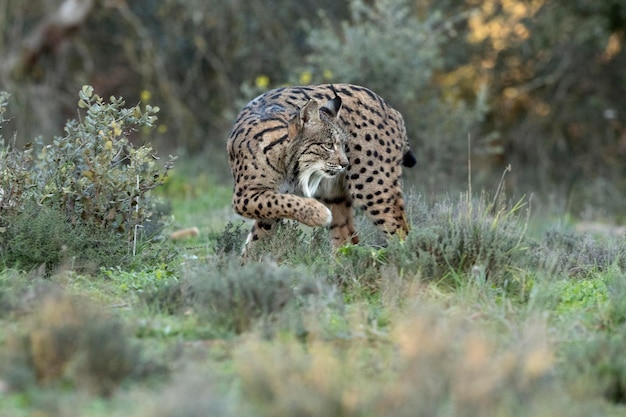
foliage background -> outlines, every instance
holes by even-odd
[[[148,0],[143,2],[78,0],[28,1],[0,0],[0,52],[0,89],[12,93],[11,112],[18,115],[4,129],[15,132],[20,142],[29,142],[35,135],[59,131],[67,119],[75,116],[76,93],[83,84],[93,85],[100,96],[123,96],[130,103],[154,104],[162,108],[157,132],[149,138],[153,146],[182,155],[215,155],[214,148],[221,150],[238,109],[259,92],[279,85],[321,82],[355,82],[372,88],[403,112],[420,165],[407,175],[427,194],[466,187],[468,136],[472,142],[474,182],[493,187],[506,165],[513,168],[507,179],[508,190],[547,196],[535,201],[580,215],[615,216],[626,195],[623,162],[626,152],[626,83],[624,41],[626,8],[621,1],[509,0],[433,0],[312,1]],[[63,6],[92,6],[82,22],[60,36],[51,36],[33,60],[24,59],[38,34]],[[224,157],[214,176],[227,179]]]

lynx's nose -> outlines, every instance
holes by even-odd
[[[339,163],[342,169],[343,170],[344,170],[348,167],[349,163],[347,156],[344,153],[340,158]]]

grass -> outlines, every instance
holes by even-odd
[[[158,190],[157,195],[162,196],[171,206],[171,210],[174,215],[174,219],[170,227],[173,230],[178,228],[197,227],[205,234],[222,229],[227,222],[233,215],[230,205],[232,194],[232,187],[226,185],[205,174],[197,174],[190,178],[190,173],[183,168],[179,169],[175,168],[162,188]]]
[[[236,245],[244,242],[246,227],[229,213],[230,188],[212,182],[211,178],[177,171],[159,193],[170,202],[173,219],[168,230],[193,226],[201,232],[188,240],[160,242],[158,250],[169,255],[128,269],[74,270],[67,265],[56,271],[0,271],[0,417],[9,416],[265,416],[577,416],[626,414],[626,362],[622,354],[626,336],[626,254],[619,238],[580,235],[567,228],[537,227],[547,220],[534,218],[523,201],[494,206],[490,197],[441,197],[430,205],[416,197],[407,198],[413,231],[404,242],[394,238],[387,243],[364,219],[358,218],[363,244],[346,247],[330,257],[326,231],[284,227],[269,246],[282,261],[268,257],[264,262],[240,265]]]

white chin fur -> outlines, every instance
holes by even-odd
[[[316,192],[322,180],[328,176],[325,173],[315,167],[310,167],[301,174],[299,178],[299,184],[303,194],[306,197],[312,198]]]
[[[313,165],[304,170],[298,177],[298,186],[303,196],[311,198],[321,195],[327,195],[334,192],[334,191],[339,184],[343,184],[344,175],[342,174],[346,171],[339,171],[333,176],[322,169],[326,166],[323,164],[319,164],[322,166]]]

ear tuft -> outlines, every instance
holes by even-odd
[[[342,101],[340,97],[339,96],[335,96],[334,98],[330,100],[320,108],[320,111],[322,111],[330,116],[334,118],[338,118],[339,112],[342,106]]]
[[[334,94],[334,98],[328,101],[320,110],[323,111],[330,116],[334,118],[338,118],[339,112],[342,106],[342,101],[337,92],[333,84],[330,84],[329,86]]]

